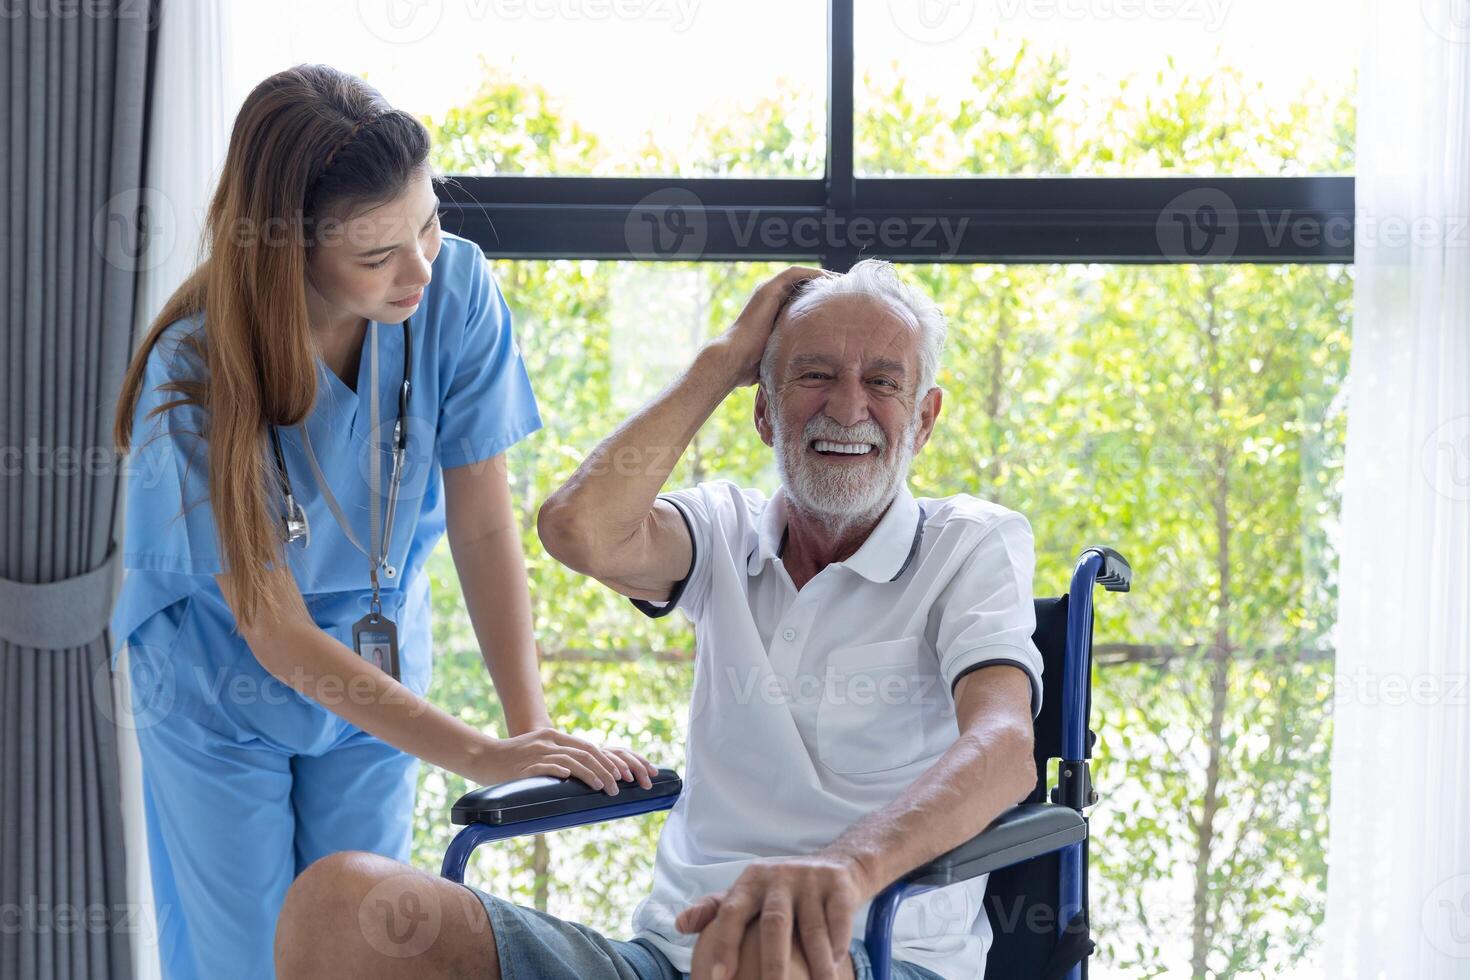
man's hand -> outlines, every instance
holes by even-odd
[[[728,980],[736,975],[741,947],[748,927],[754,922],[760,939],[760,977],[784,980],[796,938],[813,980],[835,980],[849,951],[852,919],[857,909],[873,892],[858,865],[849,859],[819,854],[811,856],[751,863],[726,892],[704,896],[677,916],[675,923],[682,933],[701,933],[694,956],[694,980]]]
[[[778,274],[758,287],[733,325],[712,343],[727,351],[733,373],[732,384],[736,387],[748,386],[759,381],[759,367],[779,313],[798,285],[811,279],[835,276],[832,272],[810,267],[792,266]]]

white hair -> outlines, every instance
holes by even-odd
[[[922,290],[901,280],[892,263],[878,259],[867,259],[857,263],[844,275],[809,280],[797,289],[784,312],[788,318],[809,310],[830,299],[842,296],[862,296],[883,304],[900,317],[915,324],[920,331],[919,378],[916,396],[921,397],[934,387],[947,333],[946,317],[935,302]],[[772,397],[775,392],[774,379],[777,328],[768,342],[760,364],[759,380]]]

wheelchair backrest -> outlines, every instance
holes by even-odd
[[[1055,853],[992,872],[987,885],[985,905],[995,939],[987,957],[986,980],[1030,980],[1040,976],[1057,944],[1060,887],[1059,857]],[[1032,637],[1043,658],[1043,706],[1035,722],[1035,758],[1038,771],[1037,786],[1025,803],[1048,801],[1048,760],[1062,756],[1061,735],[1063,670],[1066,653],[1068,596],[1035,599],[1036,630]],[[1085,706],[1090,719],[1090,669]],[[1089,862],[1088,841],[1082,851],[1084,869]],[[1086,743],[1090,758],[1093,739],[1090,729]],[[1087,877],[1084,871],[1084,908],[1087,904]],[[1081,976],[1086,977],[1088,964],[1084,959]]]
[[[1043,701],[1041,710],[1034,723],[1034,753],[1038,771],[1037,787],[1025,802],[1045,802],[1047,798],[1048,759],[1062,757],[1062,724],[1063,684],[1069,600],[1066,595],[1053,598],[1038,598],[1034,600],[1036,624],[1033,640],[1043,658]],[[1091,684],[1089,668],[1089,681],[1086,687],[1085,707],[1090,719]],[[1087,756],[1091,758],[1092,734],[1090,729],[1087,740]],[[1090,654],[1090,641],[1086,647]]]

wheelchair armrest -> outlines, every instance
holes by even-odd
[[[462,796],[453,806],[450,820],[457,825],[483,824],[510,825],[543,818],[617,807],[625,808],[630,804],[677,797],[683,788],[679,774],[671,769],[659,769],[652,781],[652,788],[644,789],[636,783],[620,783],[618,796],[610,796],[578,780],[545,776],[530,777],[476,789]]]
[[[1047,803],[1020,804],[1002,814],[979,835],[910,872],[901,879],[904,884],[939,887],[966,880],[1081,842],[1087,835],[1087,825],[1082,815],[1069,807]]]

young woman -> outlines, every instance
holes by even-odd
[[[161,952],[167,977],[270,977],[275,920],[288,885],[312,861],[339,850],[358,849],[408,859],[418,759],[484,784],[533,775],[575,777],[615,795],[619,780],[647,785],[654,768],[630,750],[602,748],[552,729],[538,679],[527,580],[501,454],[541,424],[503,299],[476,245],[440,230],[425,128],[358,79],[323,66],[299,66],[261,82],[242,106],[207,220],[208,255],[153,323],[126,375],[116,415],[116,441],[129,460],[123,585],[112,634],[129,645]],[[470,616],[512,737],[495,739],[426,703],[432,654],[427,556],[446,529]]]

